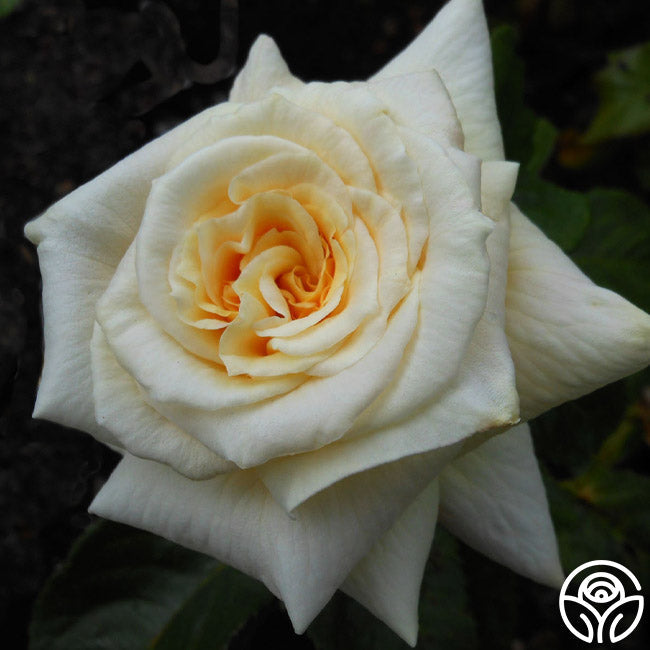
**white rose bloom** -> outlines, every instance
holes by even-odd
[[[91,511],[156,533],[222,560],[263,581],[285,604],[296,631],[302,633],[338,588],[353,596],[412,645],[416,642],[418,593],[437,518],[472,547],[536,581],[559,586],[562,576],[553,529],[526,419],[643,367],[650,358],[650,318],[614,293],[597,287],[511,203],[518,166],[505,161],[494,99],[489,38],[480,0],[452,0],[405,51],[366,83],[303,83],[291,75],[272,39],[258,38],[227,102],[203,112],[132,155],[54,205],[25,229],[37,245],[43,277],[45,360],[34,415],[84,430],[122,453],[124,458],[94,501]]]

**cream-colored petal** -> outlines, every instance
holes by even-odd
[[[520,394],[522,418],[529,419],[562,402],[576,398],[606,384],[643,368],[650,363],[650,316],[611,291],[596,286],[570,261],[568,257],[513,205],[507,292],[506,331],[515,365],[518,390]]]
[[[549,511],[544,487],[533,448],[528,425],[522,424],[494,437],[450,464],[440,475],[440,521],[464,542],[496,561],[525,576],[544,584],[559,588],[564,578],[560,563],[556,538]]]
[[[206,479],[230,470],[235,467],[223,459],[154,411],[143,399],[140,388],[130,375],[120,366],[107,344],[100,327],[95,324],[91,347],[93,390],[97,422],[111,432],[119,442],[120,447],[137,456],[167,464],[177,471],[194,480]]]
[[[297,357],[268,350],[266,341],[255,334],[255,323],[263,319],[267,313],[260,303],[249,294],[243,296],[237,318],[225,329],[220,342],[220,354],[230,376],[247,375],[254,377],[274,377],[283,378],[289,375],[306,371],[313,365],[326,357],[327,352]],[[214,414],[217,419],[219,414]]]
[[[379,273],[378,298],[382,311],[389,315],[411,286],[407,271],[408,247],[406,230],[399,214],[390,203],[376,194],[356,188],[351,188],[350,192],[356,212],[366,225],[375,243],[379,259],[380,268]]]
[[[151,189],[141,226],[136,237],[137,246],[136,263],[140,299],[147,310],[164,330],[195,355],[214,361],[219,361],[214,333],[191,326],[179,319],[176,301],[172,295],[168,277],[173,251],[198,217],[209,211],[213,205],[222,202],[233,177],[247,167],[280,152],[301,153],[302,149],[296,144],[274,137],[237,136],[219,142],[196,153],[174,169],[156,180]]]
[[[212,409],[238,406],[266,399],[291,390],[305,380],[298,376],[262,379],[251,379],[245,376],[229,377],[223,366],[204,361],[190,354],[159,327],[140,302],[135,271],[135,246],[132,246],[116,271],[109,287],[98,303],[97,310],[97,319],[118,362],[138,383],[146,393],[147,399]],[[182,430],[189,431],[186,427],[180,426]]]
[[[456,386],[429,406],[407,419],[380,429],[364,428],[361,435],[350,433],[344,438],[314,451],[273,459],[257,469],[260,476],[277,501],[289,512],[313,495],[348,476],[406,457],[420,455],[439,470],[459,455],[495,433],[501,427],[510,425],[517,421],[516,401],[512,403],[511,383],[491,372],[489,355],[480,356],[480,343],[473,350],[479,356],[473,364],[466,364]]]
[[[490,42],[486,21],[481,0],[451,0],[439,12],[432,21],[407,48],[386,65],[371,81],[403,74],[435,69],[441,78],[453,102],[465,136],[465,150],[484,160],[502,160],[504,155],[500,127],[496,111]],[[422,106],[422,112],[427,111],[427,106]]]
[[[486,240],[495,227],[494,222],[476,210],[474,197],[458,168],[435,142],[412,132],[402,132],[409,151],[419,165],[424,193],[431,220],[422,279],[419,323],[413,339],[404,353],[404,360],[389,392],[374,404],[366,415],[369,428],[378,428],[405,418],[429,402],[456,377],[487,303],[490,265],[486,247]]]
[[[399,124],[423,133],[445,146],[455,147],[462,150],[464,145],[463,131],[454,106],[447,89],[434,69],[425,71],[403,74],[392,77],[379,77],[368,82],[368,89],[388,107],[390,116]]]
[[[38,248],[43,284],[43,302],[45,349],[44,363],[34,415],[76,428],[110,437],[108,432],[99,428],[94,417],[90,356],[90,344],[94,320],[95,304],[106,288],[118,264],[134,237],[141,220],[152,180],[161,174],[171,155],[188,136],[208,122],[212,115],[224,113],[228,108],[216,107],[207,110],[145,146],[93,180],[74,191],[50,207],[43,215],[27,224],[25,234]]]
[[[341,310],[308,329],[291,337],[278,338],[270,340],[270,348],[292,355],[305,355],[316,354],[327,349],[340,342],[347,336],[353,333],[363,320],[375,314],[378,310],[378,282],[379,262],[377,248],[364,223],[358,218],[354,225],[356,248],[356,254],[353,267],[348,278],[346,304]]]
[[[377,291],[379,309],[375,316],[362,322],[348,338],[343,346],[325,360],[311,367],[309,375],[328,376],[340,371],[354,362],[374,346],[386,330],[388,319],[395,307],[408,291],[411,283],[406,271],[408,255],[406,232],[404,225],[398,213],[391,204],[376,194],[352,187],[351,192],[356,212],[367,226],[375,243],[379,259],[379,281]]]
[[[445,153],[456,166],[462,175],[467,185],[468,190],[474,199],[474,204],[477,209],[481,211],[481,190],[482,186],[481,179],[481,160],[473,155],[456,148],[451,147],[445,149]]]
[[[272,282],[277,275],[289,271],[301,262],[301,255],[296,249],[288,245],[281,244],[267,249],[254,256],[242,270],[236,281],[232,283],[233,290],[243,299],[246,295],[253,297],[261,304],[265,302],[261,286],[263,277]],[[266,317],[271,306],[267,304],[267,309],[262,317]]]
[[[372,418],[372,406],[356,427],[365,426],[365,434],[354,438],[355,429],[344,439],[317,451],[273,460],[260,469],[260,474],[278,502],[289,510],[318,491],[349,475],[407,455],[437,450],[431,453],[431,460],[441,466],[489,435],[490,431],[466,440],[468,432],[481,431],[517,422],[518,398],[514,383],[514,370],[503,328],[509,222],[509,200],[514,188],[517,166],[506,162],[483,163],[482,203],[496,224],[486,243],[491,261],[486,308],[474,332],[472,341],[458,375],[449,388],[418,412],[399,411],[401,403],[408,394],[398,378],[378,400],[380,406],[385,399],[383,415],[390,422],[390,410],[404,413],[404,419],[388,426]],[[409,357],[411,350],[407,349],[405,357]]]
[[[168,169],[172,169],[192,154],[223,139],[239,136],[272,136],[298,144],[319,156],[346,184],[364,188],[373,191],[376,187],[372,169],[365,154],[352,136],[318,111],[306,110],[283,97],[280,93],[289,92],[288,88],[280,87],[259,101],[240,105],[231,104],[231,114],[209,121],[185,140],[169,163]]]
[[[429,221],[422,195],[422,190],[416,166],[407,152],[396,124],[386,113],[386,107],[362,84],[350,84],[342,82],[327,84],[314,82],[305,85],[299,89],[279,89],[281,93],[292,101],[312,111],[322,113],[353,136],[372,166],[380,194],[392,203],[401,213],[407,230],[409,251],[408,272],[413,273],[420,259],[429,231]],[[372,189],[355,183],[347,183],[363,189]]]
[[[421,584],[435,529],[438,507],[438,483],[436,479],[422,492],[348,576],[340,589],[355,599],[391,628],[412,647],[416,646],[418,629],[418,606]]]
[[[261,322],[256,325],[256,331],[259,336],[267,336],[271,337],[288,336],[294,335],[310,328],[321,321],[339,306],[344,290],[345,286],[340,286],[334,292],[329,295],[326,303],[320,308],[303,317],[292,320],[278,322],[271,318]]]
[[[276,190],[285,190],[290,192],[293,187],[306,183],[318,187],[335,199],[346,213],[351,213],[351,203],[347,188],[339,176],[314,153],[304,149],[300,154],[292,151],[277,154],[250,165],[232,178],[229,187],[229,195],[233,202],[242,203],[255,194]]]
[[[126,455],[94,500],[90,509],[93,513],[156,533],[192,549],[211,555],[264,582],[270,590],[284,601],[296,631],[301,633],[327,602],[353,568],[391,527],[395,521],[431,480],[427,467],[418,461],[392,464],[351,478],[312,499],[289,516],[271,497],[253,471],[239,471],[202,481],[192,481],[161,464]]]
[[[153,407],[216,452],[243,467],[256,466],[272,458],[318,448],[340,438],[351,428],[361,412],[386,388],[400,363],[404,349],[412,335],[417,317],[419,299],[417,282],[391,320],[381,344],[377,345],[360,360],[334,376],[311,378],[284,395],[239,408],[210,410],[189,406],[197,403],[197,399],[185,394],[183,403],[149,400]]]
[[[292,75],[277,46],[273,39],[262,33],[251,46],[246,63],[235,79],[229,96],[230,101],[239,102],[248,102],[260,99],[274,86],[298,86],[302,83]]]

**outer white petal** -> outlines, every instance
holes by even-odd
[[[305,503],[290,516],[273,500],[253,471],[238,471],[205,481],[192,481],[164,465],[126,455],[91,505],[91,512],[156,533],[188,547],[211,555],[261,580],[285,602],[296,632],[302,632],[327,602],[353,568],[372,548],[432,479],[429,469],[419,458],[396,463],[347,479]]]
[[[463,131],[454,106],[446,88],[434,69],[423,72],[408,73],[392,77],[381,77],[368,82],[368,89],[388,107],[390,115],[398,124],[423,133],[441,144],[455,147],[462,150],[464,145]]]
[[[250,49],[246,63],[235,79],[229,99],[235,102],[245,102],[258,100],[274,86],[299,86],[302,82],[292,75],[277,46],[273,39],[267,35],[261,34],[255,41]]]
[[[167,463],[176,470],[193,479],[203,479],[234,469],[233,465],[223,459],[154,411],[144,400],[141,389],[135,381],[119,364],[109,347],[101,329],[96,322],[91,345],[93,380],[93,392],[95,400],[95,418],[112,433],[121,447],[138,456]]]
[[[650,362],[650,317],[615,293],[597,286],[582,273],[557,246],[513,206],[506,309],[506,330],[516,370],[517,386],[521,399],[522,418],[529,419],[558,404],[578,397],[606,384],[643,368]]]
[[[412,647],[416,646],[418,627],[418,603],[423,575],[434,534],[438,507],[438,480],[431,483],[415,500],[385,535],[377,542],[368,555],[355,567],[341,587],[343,591],[365,606],[369,611],[388,625]]]
[[[522,424],[494,437],[448,466],[440,475],[440,521],[451,531],[470,546],[519,573],[549,586],[560,587],[563,581],[556,539],[543,485],[527,424]]]
[[[106,288],[118,264],[134,237],[140,222],[152,180],[162,173],[168,159],[185,139],[209,120],[212,115],[225,109],[218,107],[207,110],[144,147],[51,206],[41,217],[27,224],[25,231],[27,237],[37,246],[43,282],[43,301],[45,348],[44,362],[34,415],[93,433],[97,432],[106,438],[109,434],[98,427],[94,418],[90,356],[90,344],[93,328],[95,304]]]
[[[485,160],[503,159],[504,154],[500,127],[496,111],[490,42],[481,0],[451,0],[413,42],[407,48],[384,67],[372,80],[402,74],[435,69],[444,83],[450,95],[461,123],[465,137],[465,150]]]

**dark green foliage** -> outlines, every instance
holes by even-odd
[[[270,597],[262,585],[204,555],[186,549],[155,535],[126,526],[104,521],[90,526],[75,544],[66,562],[55,572],[37,601],[30,631],[30,650],[135,650],[180,648],[184,650],[222,648],[251,615]]]
[[[20,5],[21,0],[0,0],[0,19],[8,15],[16,9]]]
[[[598,73],[596,80],[600,98],[598,110],[584,138],[585,142],[594,143],[624,136],[640,135],[650,131],[650,41],[646,43],[611,54],[607,66]]]

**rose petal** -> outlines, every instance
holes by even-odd
[[[450,95],[461,123],[465,138],[465,150],[484,160],[503,159],[504,155],[500,127],[496,111],[490,42],[481,0],[452,0],[439,11],[432,21],[409,46],[385,66],[371,80],[393,77],[397,75],[433,69],[438,73]],[[421,103],[413,105],[413,111],[428,112],[429,107]]]
[[[443,145],[463,149],[464,143],[464,136],[454,105],[444,84],[435,70],[429,70],[424,72],[416,72],[390,77],[381,77],[371,80],[367,85],[369,91],[376,96],[388,107],[390,116],[400,125],[419,131]]]
[[[229,100],[235,102],[246,102],[258,100],[274,86],[299,86],[302,82],[292,75],[277,46],[272,38],[262,33],[255,41],[251,47],[245,64],[236,77],[231,90]]]
[[[559,588],[563,581],[556,540],[540,472],[533,448],[528,425],[522,424],[494,437],[452,463],[440,473],[440,521],[463,541],[485,555],[523,575],[547,585]]]
[[[105,290],[118,264],[134,237],[141,220],[151,181],[161,174],[171,155],[189,135],[207,123],[212,115],[221,115],[230,108],[216,107],[207,110],[155,140],[51,206],[42,216],[26,225],[24,234],[37,246],[43,282],[43,302],[45,345],[44,364],[34,412],[35,416],[104,436],[111,436],[107,431],[99,429],[94,417],[90,355],[90,342],[92,335],[96,302]]]
[[[481,160],[475,156],[458,149],[451,147],[445,149],[445,153],[456,166],[461,173],[466,183],[468,189],[474,200],[474,205],[478,210],[482,210],[481,201],[481,192],[482,188],[481,175]]]
[[[391,628],[412,647],[416,646],[418,627],[418,606],[421,584],[435,529],[438,506],[438,481],[433,481],[404,512],[387,533],[374,545],[372,549],[352,571],[340,588],[355,599]]]
[[[372,406],[364,425],[370,428],[379,428],[407,417],[434,398],[456,376],[487,302],[490,264],[486,249],[486,239],[495,227],[494,223],[475,208],[474,198],[457,167],[436,143],[413,132],[401,130],[410,154],[418,164],[431,221],[422,280],[419,323],[413,339],[405,351],[403,363],[388,392]]]
[[[417,460],[393,464],[350,478],[306,503],[290,517],[270,496],[253,471],[238,471],[205,481],[192,481],[161,464],[126,455],[90,506],[90,511],[101,516],[151,531],[185,546],[213,556],[263,581],[271,591],[284,601],[296,631],[301,633],[327,602],[349,573],[431,480],[428,468]]]
[[[391,202],[402,214],[408,237],[409,254],[407,271],[412,275],[418,263],[429,232],[427,211],[423,201],[420,181],[416,166],[408,155],[396,124],[386,113],[386,108],[368,89],[365,84],[351,84],[340,82],[329,84],[315,82],[306,84],[299,89],[281,89],[277,91],[302,107],[325,115],[336,124],[354,136],[372,166],[382,196]],[[359,187],[363,187],[357,183],[347,183]]]
[[[473,338],[458,375],[449,388],[418,412],[401,407],[401,403],[409,394],[400,375],[378,401],[385,418],[392,410],[405,416],[403,420],[395,419],[395,424],[387,426],[372,420],[372,407],[357,426],[363,426],[366,417],[366,434],[355,438],[351,436],[317,451],[273,460],[260,468],[260,475],[277,500],[289,511],[310,496],[349,475],[407,455],[431,451],[431,461],[443,465],[482,437],[467,438],[468,432],[481,431],[518,421],[518,398],[515,390],[514,371],[503,329],[505,318],[505,294],[509,221],[509,199],[514,189],[517,165],[505,162],[483,163],[483,183],[482,202],[495,223],[486,243],[491,260],[486,308],[474,332]],[[409,359],[412,351],[408,348],[404,357]]]
[[[488,363],[482,358],[476,365],[466,364],[456,389],[451,390],[438,401],[406,420],[378,430],[364,430],[364,435],[348,437],[311,452],[274,459],[258,468],[259,475],[280,504],[289,512],[314,495],[346,477],[410,456],[419,455],[426,458],[428,463],[439,470],[459,455],[495,433],[498,428],[517,422],[516,400],[514,405],[508,402],[504,396],[510,397],[510,384],[502,386],[494,380]]]
[[[293,373],[300,373],[307,370],[316,363],[326,358],[326,353],[308,355],[297,357],[293,357],[280,352],[266,354],[266,344],[265,339],[260,339],[255,332],[254,324],[266,317],[266,311],[250,294],[246,294],[242,299],[237,317],[229,327],[225,330],[220,343],[221,355],[230,377],[245,374],[256,377],[286,377]],[[220,416],[215,414],[215,419]]]
[[[289,391],[305,380],[298,375],[276,378],[253,379],[243,376],[228,376],[223,366],[202,360],[190,354],[162,330],[140,302],[135,271],[135,243],[128,251],[115,273],[109,287],[98,303],[97,318],[113,353],[122,367],[135,379],[145,392],[148,400],[159,400],[217,409],[256,402]]]
[[[278,88],[257,102],[246,104],[228,104],[231,114],[209,121],[189,136],[178,148],[175,155],[169,162],[167,169],[172,169],[192,154],[223,139],[239,136],[270,136],[298,144],[319,156],[346,184],[375,191],[376,185],[372,169],[365,154],[352,136],[318,111],[305,110],[280,94],[292,92],[286,88]]]
[[[247,167],[280,152],[300,154],[304,150],[294,143],[271,136],[264,137],[236,136],[219,142],[196,153],[167,174],[156,179],[150,191],[142,223],[136,238],[136,262],[139,292],[142,303],[165,331],[195,355],[214,361],[219,361],[215,332],[194,327],[179,319],[176,301],[172,295],[169,281],[170,263],[174,249],[183,239],[184,234],[202,214],[209,212],[214,205],[227,200],[227,191],[233,177]],[[232,204],[231,212],[237,206]]]
[[[136,382],[119,364],[112,353],[100,328],[96,322],[91,344],[93,392],[95,400],[95,416],[99,424],[109,430],[119,442],[120,447],[140,457],[165,463],[189,478],[197,480],[209,478],[217,474],[233,470],[233,466],[167,420],[147,405]]]
[[[379,309],[374,317],[367,319],[358,326],[339,350],[333,353],[324,361],[317,364],[308,371],[310,375],[328,376],[338,372],[352,364],[373,347],[386,331],[388,320],[393,310],[410,289],[410,280],[406,272],[408,253],[405,227],[398,213],[392,205],[378,195],[361,189],[351,188],[351,193],[356,211],[367,226],[375,242],[379,260],[379,284],[377,294]]]
[[[377,313],[379,307],[377,291],[379,264],[378,253],[375,243],[370,235],[366,226],[361,219],[356,219],[354,224],[355,244],[356,251],[353,268],[349,274],[344,308],[306,330],[293,336],[274,339],[270,342],[270,348],[291,355],[312,355],[330,348],[354,332],[365,319]],[[349,353],[351,346],[347,341],[345,346]],[[355,355],[355,361],[361,357],[360,353]]]
[[[642,368],[650,363],[650,316],[611,291],[596,286],[558,248],[513,205],[506,307],[506,330],[516,370],[517,388],[520,394],[522,418],[529,419],[567,400],[574,399]]]
[[[386,387],[400,363],[404,349],[412,335],[418,312],[418,283],[415,277],[413,287],[392,318],[380,345],[376,346],[359,361],[334,376],[311,378],[285,395],[244,407],[213,410],[199,408],[199,400],[192,397],[192,391],[188,389],[182,402],[150,400],[151,405],[157,410],[218,454],[231,460],[241,467],[256,466],[274,457],[319,448],[343,436],[352,426],[358,416]],[[171,368],[167,374],[175,373],[177,368]]]

